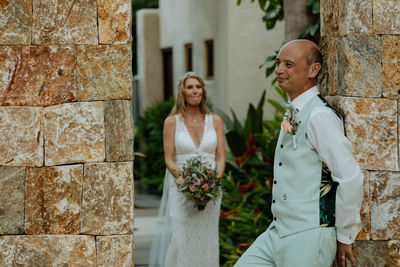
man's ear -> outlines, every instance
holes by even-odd
[[[321,69],[321,64],[319,62],[315,62],[313,63],[312,63],[309,69],[309,78],[316,78],[318,74]]]

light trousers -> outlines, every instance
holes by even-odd
[[[336,253],[336,232],[335,227],[324,227],[311,229],[280,238],[277,232],[275,226],[270,226],[264,233],[260,235],[241,257],[233,267],[257,267],[261,266],[288,267],[330,267],[334,260]]]

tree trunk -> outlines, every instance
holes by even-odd
[[[284,0],[284,9],[285,31],[285,40],[288,41],[298,38],[299,33],[301,32],[318,21],[319,16],[312,14],[311,10],[306,4],[307,0]],[[313,41],[318,41],[317,39]]]

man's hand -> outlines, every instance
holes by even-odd
[[[357,261],[352,252],[352,245],[350,244],[348,245],[337,241],[337,252],[336,256],[339,267],[346,267],[346,258],[350,258],[349,259],[354,267],[355,266],[357,262]]]

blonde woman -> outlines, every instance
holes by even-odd
[[[181,167],[186,160],[199,155],[210,164],[219,168],[219,177],[223,175],[225,166],[224,135],[223,123],[220,117],[211,113],[206,106],[206,99],[207,93],[203,80],[192,71],[184,75],[179,84],[177,100],[170,116],[165,120],[163,137],[165,162],[167,167],[162,198],[156,230],[150,254],[149,266],[188,267],[206,266],[211,267],[219,267],[219,252],[218,227],[221,199],[217,199],[216,203],[209,202],[205,209],[200,211],[191,202],[187,201],[182,193],[178,192],[175,180],[179,175]]]

